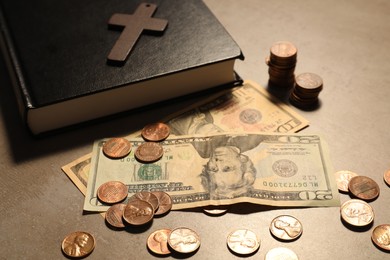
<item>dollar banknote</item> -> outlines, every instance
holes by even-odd
[[[134,138],[130,140],[133,148],[130,154],[121,160],[107,158],[101,150],[106,140],[99,140],[94,143],[84,207],[85,211],[107,211],[108,205],[101,204],[97,197],[97,189],[104,183],[110,181],[121,181],[128,187],[129,196],[141,191],[165,191],[172,197],[173,209],[181,209],[214,205],[228,205],[243,202],[274,206],[314,207],[319,206],[340,206],[338,190],[330,161],[326,143],[319,135],[292,134],[238,133],[219,133],[221,134],[173,136],[161,142],[164,152],[163,158],[153,163],[140,163],[134,156],[134,151],[145,141],[140,138]]]

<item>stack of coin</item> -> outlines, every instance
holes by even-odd
[[[291,42],[285,41],[280,41],[273,44],[270,50],[270,56],[266,58],[266,63],[269,67],[268,73],[269,73],[269,85],[285,88],[289,88],[293,87],[295,80],[294,75],[294,71],[296,66],[297,60],[297,48]]]
[[[290,95],[290,100],[292,104],[298,107],[303,108],[309,108],[315,106],[318,102],[318,96],[323,88],[323,81],[321,77],[316,74],[312,73],[302,73],[296,77],[295,81],[295,85],[293,90]]]

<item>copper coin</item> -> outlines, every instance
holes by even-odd
[[[158,122],[160,123],[155,123],[146,125],[142,130],[141,133],[142,137],[147,140],[150,141],[158,142],[163,140],[167,138],[168,137],[170,133],[170,129],[168,125]]]
[[[281,247],[276,247],[278,248],[274,248],[268,251],[265,257],[265,260],[298,260],[298,257],[295,252],[287,248]]]
[[[349,191],[348,186],[349,182],[352,177],[358,176],[358,174],[354,172],[346,170],[340,170],[342,171],[337,171],[335,174],[337,185],[339,190],[344,192],[348,192]]]
[[[274,55],[278,57],[287,57],[296,56],[297,54],[297,48],[291,42],[285,41],[280,41],[273,44],[270,51],[271,51],[271,55]]]
[[[260,246],[260,241],[256,234],[252,231],[245,229],[239,229],[230,233],[227,238],[227,244],[230,250],[237,254],[244,255],[251,254],[258,250]]]
[[[371,236],[372,241],[379,247],[385,250],[390,251],[390,224],[383,224],[374,228],[374,229]]]
[[[135,156],[139,161],[146,162],[154,162],[158,160],[162,157],[163,153],[163,147],[159,144],[155,142],[145,142],[138,147],[135,152]]]
[[[390,170],[387,170],[384,174],[384,180],[386,183],[386,184],[390,186]]]
[[[177,252],[182,253],[191,253],[196,251],[200,246],[200,238],[198,234],[194,231],[188,228],[184,227],[178,227],[180,228],[173,229],[170,234],[168,238],[168,243],[171,248]]]
[[[104,183],[98,188],[97,193],[99,200],[105,203],[110,204],[117,203],[123,201],[128,195],[128,190],[127,186],[123,183],[119,181],[111,181]]]
[[[352,199],[343,203],[340,208],[340,213],[343,220],[347,223],[351,225],[360,227],[365,226],[371,223],[374,219],[374,213],[372,207],[366,202],[362,200],[356,199]]]
[[[170,211],[172,207],[172,200],[169,194],[165,192],[161,191],[153,191],[152,194],[154,194],[157,198],[159,202],[159,206],[156,212],[155,211],[155,215],[162,215]]]
[[[302,225],[295,217],[287,215],[280,215],[272,220],[270,226],[270,232],[276,237],[282,240],[293,240],[297,238],[301,235],[303,230]]]
[[[123,215],[123,219],[128,223],[132,225],[143,225],[147,223],[153,219],[154,214],[154,210],[152,205],[148,202],[143,200],[135,199],[130,201],[129,201],[124,210]]]
[[[103,148],[103,152],[107,157],[114,158],[122,158],[126,156],[130,153],[131,149],[131,143],[127,140],[125,138],[121,138],[117,137],[119,138],[114,138],[110,139],[104,143]]]
[[[296,87],[300,87],[301,88],[305,91],[316,91],[316,92],[322,89],[323,83],[323,82],[322,78],[318,75],[314,73],[302,73],[297,76],[295,80],[296,80]]]
[[[108,223],[112,226],[118,228],[124,228],[125,226],[122,218],[124,210],[126,206],[127,205],[122,203],[120,204],[115,204],[110,207],[107,211],[105,215],[105,218],[107,222]]]
[[[130,197],[130,200],[137,199],[143,200],[148,202],[152,205],[154,212],[159,208],[159,201],[156,195],[148,191],[141,191],[143,192],[138,192],[134,194],[134,195]]]
[[[88,255],[94,250],[95,246],[95,241],[94,237],[90,234],[86,232],[82,231],[78,231],[70,234],[65,237],[62,243],[62,250],[67,256],[75,258],[79,258],[84,257]]]
[[[360,199],[367,200],[372,200],[379,196],[380,190],[378,185],[375,181],[368,177],[364,176],[358,176],[351,178],[348,185],[349,191],[356,197]]]
[[[168,238],[172,230],[168,229],[159,229],[161,230],[157,230],[150,234],[147,240],[147,246],[153,253],[161,255],[167,255],[171,253],[168,246]]]

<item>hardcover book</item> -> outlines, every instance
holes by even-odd
[[[115,114],[223,85],[233,84],[238,81],[234,69],[235,60],[244,58],[240,48],[222,25],[204,3],[199,0],[150,0],[146,2],[134,0],[38,0],[34,1],[22,0],[0,0],[1,47],[4,59],[9,69],[21,113],[28,127],[33,134],[39,134],[56,129]]]

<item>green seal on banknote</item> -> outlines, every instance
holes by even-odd
[[[160,179],[162,174],[162,170],[160,166],[155,164],[143,164],[138,171],[138,176],[140,180],[156,180]]]

